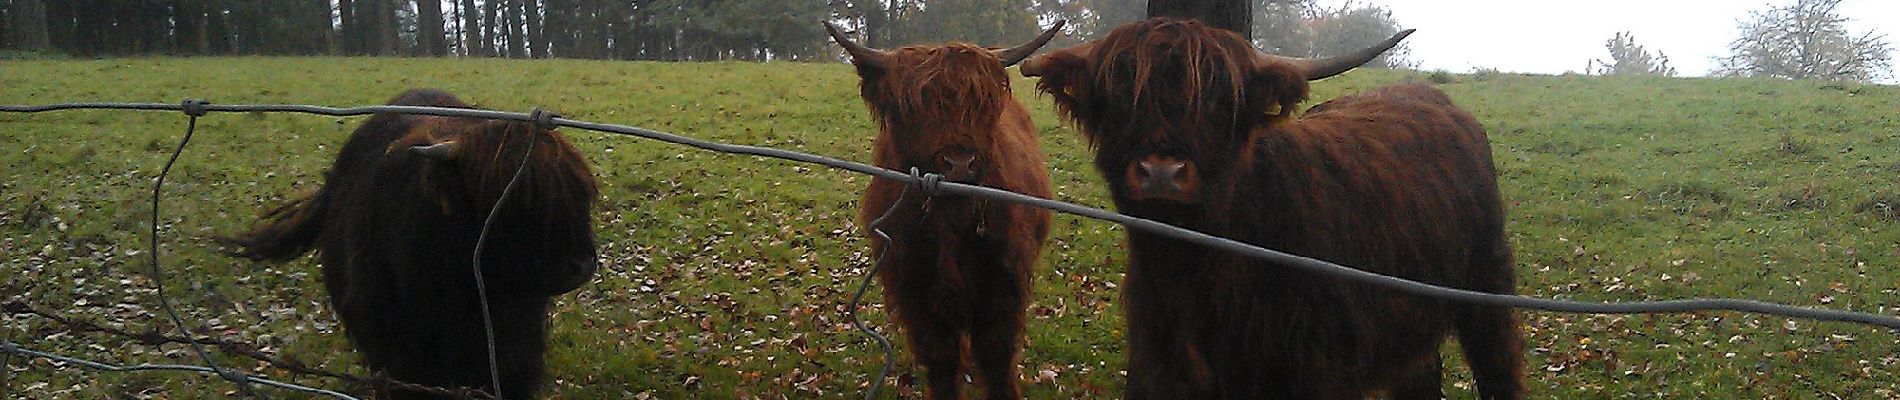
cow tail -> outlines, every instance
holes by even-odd
[[[264,221],[247,232],[218,240],[235,248],[231,255],[258,260],[275,261],[285,261],[301,256],[313,248],[321,231],[323,214],[327,204],[326,192],[320,189],[314,193],[292,201],[265,214]]]

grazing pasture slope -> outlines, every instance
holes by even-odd
[[[1751,80],[1511,76],[1437,74],[1445,91],[1489,131],[1518,261],[1519,293],[1585,301],[1723,296],[1900,314],[1900,209],[1900,90],[1893,87]],[[837,398],[860,392],[881,361],[874,345],[846,325],[838,312],[874,255],[853,221],[867,177],[804,165],[719,154],[564,128],[563,133],[593,164],[603,198],[595,208],[600,274],[556,305],[547,356],[549,398],[751,398]],[[72,101],[174,102],[193,96],[221,103],[377,104],[399,88],[435,86],[494,109],[524,111],[540,105],[577,119],[647,127],[702,138],[791,149],[869,162],[874,125],[856,92],[856,77],[849,65],[325,58],[206,58],[7,62],[0,65],[0,104]],[[177,112],[69,111],[30,115],[0,113],[0,299],[136,329],[160,326],[142,241],[151,180],[182,133],[187,118]],[[195,330],[249,342],[317,367],[363,374],[328,309],[313,260],[274,266],[221,256],[213,235],[240,230],[258,214],[315,185],[358,119],[282,114],[214,114],[201,119],[196,136],[166,184],[163,249],[168,288]],[[1525,312],[1526,379],[1531,398],[1900,398],[1900,342],[1890,330],[1724,313],[1652,316],[1589,316]],[[1025,398],[1112,398],[1121,392],[1123,326],[1116,301],[1125,261],[1120,227],[1057,214],[1033,286],[1022,366]],[[42,398],[219,397],[233,388],[212,378],[169,373],[99,374],[12,359],[8,388]],[[93,333],[72,333],[33,316],[0,318],[0,336],[40,349],[119,362],[193,362],[189,351]],[[1050,99],[1019,90],[1040,132],[1056,199],[1110,208],[1081,138],[1051,112]],[[1358,71],[1313,83],[1313,99],[1336,97],[1424,73]],[[1455,366],[1445,378],[1448,396],[1472,397],[1469,373]],[[901,370],[893,380],[904,399],[922,395],[918,370]],[[870,308],[865,318],[893,333],[888,314]],[[304,376],[300,381],[345,390],[344,385]],[[1449,347],[1445,365],[1464,365]]]

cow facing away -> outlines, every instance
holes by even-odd
[[[899,199],[906,183],[875,178],[862,196],[859,224],[866,226],[890,209],[892,214],[880,228],[893,239],[889,245],[873,240],[873,252],[881,252],[890,262],[877,273],[886,301],[905,333],[916,361],[924,367],[930,399],[959,399],[967,360],[976,382],[990,399],[1021,399],[1017,369],[1033,270],[1048,232],[1050,213],[1044,209],[960,196],[929,196],[913,191]],[[834,25],[826,24],[833,38],[849,52],[861,78],[861,95],[881,128],[874,141],[874,162],[878,167],[903,171],[912,168],[939,174],[949,181],[992,187],[1045,198],[1052,192],[1034,127],[1025,108],[1012,97],[1006,67],[1023,59],[1052,38],[1060,23],[1029,43],[1011,49],[991,50],[959,42],[940,46],[911,46],[889,51],[867,48],[848,40]]]
[[[1094,161],[1121,212],[1270,248],[1433,284],[1504,294],[1515,293],[1513,262],[1504,231],[1504,214],[1486,135],[1474,118],[1433,87],[1413,85],[1389,86],[1326,102],[1296,119],[1289,115],[1308,94],[1307,81],[1345,72],[1397,44],[1409,31],[1361,52],[1327,59],[1299,59],[1264,54],[1235,34],[1186,20],[1153,19],[1121,27],[1098,41],[1054,51],[1023,63],[1023,74],[1042,77],[1038,85],[1080,129],[1096,152]],[[1128,398],[1438,399],[1441,395],[1440,344],[1455,333],[1484,399],[1515,399],[1524,396],[1518,323],[1511,309],[1443,301],[1370,286],[1311,271],[1235,255],[1144,232],[1128,232],[1131,257],[1122,294],[1128,323]]]
[[[552,297],[571,291],[591,279],[597,267],[590,208],[597,196],[595,181],[582,156],[559,135],[525,122],[399,114],[375,114],[350,136],[318,191],[270,212],[255,229],[230,239],[244,256],[284,262],[317,247],[330,304],[370,370],[399,381],[446,388],[469,387],[496,393],[491,383],[485,331],[473,273],[472,256],[485,219],[518,167],[529,140],[537,140],[518,184],[498,213],[483,248],[482,271],[494,327],[501,391],[497,394],[510,399],[534,399],[543,378],[543,359]],[[399,95],[388,104],[467,108],[471,106],[442,91],[415,89]],[[396,391],[378,397],[399,399],[434,398],[424,394]]]

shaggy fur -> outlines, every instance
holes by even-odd
[[[860,223],[866,225],[894,206],[896,210],[882,227],[895,241],[887,246],[874,242],[873,251],[883,251],[890,262],[877,274],[887,302],[907,335],[914,358],[926,369],[930,399],[959,399],[967,360],[977,383],[991,399],[1021,399],[1017,369],[1033,269],[1049,230],[1050,212],[1039,208],[947,195],[930,198],[914,190],[897,205],[904,183],[876,178],[863,195]],[[912,167],[947,175],[949,179],[1047,198],[1051,189],[1032,123],[1025,108],[1011,96],[1008,77],[1000,61],[986,49],[962,43],[935,47],[907,47],[892,51],[884,67],[860,66],[862,96],[882,127],[874,142],[876,166],[903,171]],[[968,167],[959,169],[944,158],[972,157]]]
[[[1052,95],[1061,111],[1080,125],[1096,152],[1095,165],[1109,183],[1116,206],[1123,212],[1265,247],[1430,283],[1495,293],[1515,293],[1513,262],[1504,231],[1504,215],[1485,131],[1436,88],[1416,85],[1390,86],[1320,104],[1298,119],[1287,116],[1308,93],[1305,75],[1288,64],[1260,59],[1244,38],[1187,20],[1154,19],[1122,27],[1098,42],[1053,52],[1030,62],[1041,90]],[[1447,302],[1353,283],[1298,268],[1237,256],[1138,231],[1128,232],[1131,259],[1122,295],[1128,322],[1128,399],[1358,399],[1375,396],[1403,399],[1439,399],[1441,394],[1439,345],[1453,333],[1459,338],[1483,399],[1515,399],[1524,396],[1518,323],[1511,309]],[[1188,194],[1174,198],[1141,197],[1132,165],[1150,159],[1181,160],[1197,181]]]
[[[595,182],[582,156],[557,133],[535,129],[530,123],[416,115],[376,114],[353,133],[317,191],[273,211],[254,229],[231,239],[245,256],[274,261],[290,260],[318,247],[326,289],[346,335],[362,354],[369,368],[399,381],[450,388],[471,387],[494,392],[489,376],[485,333],[472,275],[474,247],[484,221],[519,164],[527,140],[538,140],[522,178],[495,221],[483,252],[483,271],[494,324],[503,397],[514,399],[534,399],[543,379],[543,358],[552,297],[572,290],[590,280],[596,268],[590,209],[597,196]],[[470,106],[444,92],[419,89],[400,94],[389,104],[466,108]],[[451,160],[432,159],[408,150],[449,140],[460,144]],[[415,393],[383,393],[382,398],[432,398]]]

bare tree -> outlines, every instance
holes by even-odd
[[[1842,26],[1848,19],[1837,14],[1835,8],[1842,0],[1796,0],[1795,5],[1772,7],[1767,12],[1751,12],[1751,20],[1741,23],[1742,35],[1731,44],[1731,55],[1720,59],[1719,73],[1732,76],[1762,76],[1789,79],[1815,79],[1835,81],[1871,81],[1882,77],[1891,68],[1890,47],[1884,36],[1871,31],[1855,36]]]
[[[1619,32],[1604,45],[1610,53],[1610,60],[1592,59],[1593,66],[1586,72],[1601,75],[1656,75],[1673,76],[1677,73],[1674,68],[1668,66],[1668,57],[1659,51],[1652,53],[1637,43],[1629,32]]]

